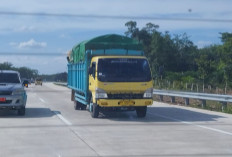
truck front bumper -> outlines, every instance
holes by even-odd
[[[102,107],[130,107],[145,106],[152,105],[153,103],[153,99],[98,99],[97,102],[98,105]]]

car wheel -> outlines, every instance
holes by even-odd
[[[25,115],[25,109],[26,111],[25,107],[20,107],[22,108],[18,109],[18,115],[23,116]]]

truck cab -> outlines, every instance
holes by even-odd
[[[113,110],[136,110],[137,116],[140,117],[144,117],[146,114],[147,106],[153,104],[152,96],[153,86],[151,74],[149,64],[147,59],[143,56],[98,56],[92,58],[89,71],[89,89],[91,93],[92,98],[92,111],[93,117],[97,117],[99,113],[99,109],[106,110],[110,108]]]

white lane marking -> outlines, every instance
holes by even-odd
[[[39,98],[41,102],[46,103],[45,100],[44,100],[41,98]]]
[[[60,119],[67,125],[71,126],[73,124],[70,122],[62,116],[59,112],[55,111],[53,111],[59,119]],[[45,100],[44,100],[41,98],[39,98],[41,102],[46,103]]]
[[[73,124],[70,122],[62,116],[59,112],[55,111],[54,112],[58,117],[60,119],[67,125],[71,126]]]
[[[147,114],[154,115],[167,119],[179,122],[186,124],[195,126],[201,128],[217,132],[228,135],[232,136],[232,133],[218,129],[213,128],[204,126],[202,125],[198,125],[191,122],[184,121],[170,117],[161,115],[159,114],[155,114],[149,113]]]

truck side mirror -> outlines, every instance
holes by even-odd
[[[93,68],[91,67],[89,67],[88,72],[89,75],[92,75],[93,73]]]
[[[89,70],[89,75],[92,75],[95,80],[95,74],[96,70],[95,72],[96,67],[96,63],[94,61],[91,66],[90,65],[88,72]]]

